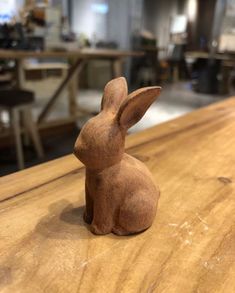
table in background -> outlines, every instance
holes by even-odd
[[[186,60],[188,60],[190,65],[191,64],[197,60],[203,60],[205,61],[207,65],[214,63],[215,65],[216,61],[219,65],[219,70],[218,74],[213,67],[213,71],[215,75],[220,75],[220,76],[217,81],[221,83],[220,89],[220,93],[223,94],[227,94],[229,93],[229,89],[233,87],[234,80],[232,80],[231,75],[232,71],[233,73],[235,69],[235,54],[229,53],[220,53],[210,54],[209,52],[197,51],[189,51],[185,53]]]
[[[235,97],[199,110],[128,137],[126,147],[128,152],[147,164],[161,190],[161,195],[157,215],[152,227],[143,233],[127,237],[119,237],[114,235],[96,236],[90,233],[82,218],[84,206],[84,167],[71,155],[4,177],[0,178],[0,291],[5,293],[16,292],[70,292],[177,292],[235,292],[235,134]]]
[[[70,114],[68,121],[72,121],[76,120],[79,113],[87,113],[88,111],[80,107],[76,102],[77,91],[79,75],[87,61],[94,59],[110,60],[112,63],[112,72],[113,78],[122,76],[122,63],[125,58],[133,56],[142,56],[143,52],[108,49],[92,49],[88,48],[72,51],[41,51],[37,52],[33,51],[22,51],[4,50],[0,50],[0,59],[14,59],[16,63],[17,81],[20,88],[24,88],[24,76],[23,61],[28,58],[36,58],[40,59],[49,58],[57,58],[69,59],[71,66],[67,74],[51,98],[50,98],[40,114],[38,120],[39,124],[45,121],[51,112],[62,92],[69,84],[70,86],[69,104]]]
[[[209,52],[199,51],[188,51],[185,53],[185,57],[187,58],[191,58],[198,59],[196,58],[204,59],[208,59],[210,58],[218,60],[229,61],[235,61],[235,54],[222,53],[210,54]]]

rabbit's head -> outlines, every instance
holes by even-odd
[[[102,169],[117,163],[121,160],[124,150],[125,136],[128,129],[140,120],[159,94],[160,94],[161,87],[148,87],[137,90],[128,95],[127,84],[125,78],[121,77],[112,80],[105,86],[104,93],[102,100],[100,113],[96,116],[88,121],[81,130],[79,135],[75,143],[74,152],[77,158],[81,160],[89,169]]]

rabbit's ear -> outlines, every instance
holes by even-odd
[[[137,90],[131,93],[127,98],[121,105],[117,115],[117,120],[120,126],[126,129],[130,128],[132,126],[138,122],[143,116],[152,103],[156,100],[157,96],[159,96],[161,89],[161,87],[146,87]]]
[[[110,111],[116,113],[122,103],[127,97],[128,92],[126,80],[123,76],[118,78],[114,79],[107,83],[104,89],[104,93],[101,104],[101,111],[104,110]]]

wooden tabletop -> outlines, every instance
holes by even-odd
[[[119,237],[112,234],[104,236],[96,236],[90,233],[82,219],[82,214],[84,207],[84,167],[71,155],[4,177],[0,178],[0,292],[64,292],[173,292],[193,292],[198,293],[235,292],[235,97],[210,106],[145,131],[128,137],[126,147],[128,152],[146,163],[160,187],[161,195],[157,216],[152,227],[144,233],[127,237]]]
[[[51,50],[39,51],[30,51],[22,50],[24,51],[16,50],[0,50],[0,59],[13,59],[36,58],[56,58],[60,57],[62,58],[75,57],[83,59],[90,58],[90,59],[95,58],[118,58],[132,56],[142,56],[144,52],[138,51],[119,50],[115,49],[103,49],[87,48],[83,48],[85,49],[81,49],[69,51],[55,51]]]

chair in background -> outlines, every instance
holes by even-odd
[[[131,72],[130,81],[132,86],[136,87],[149,86],[154,85],[159,83],[159,66],[158,53],[159,49],[157,46],[157,40],[154,34],[149,31],[145,30],[138,31],[138,30],[133,33],[131,41],[133,50],[139,50],[144,52],[144,56],[140,57],[132,57],[131,66]]]
[[[177,82],[182,78],[184,79],[189,77],[185,59],[185,44],[170,44],[168,50],[168,60],[171,70],[171,79],[173,82]]]
[[[16,151],[18,166],[19,170],[24,168],[24,160],[23,147],[21,135],[22,131],[21,122],[21,116],[25,132],[30,136],[34,145],[39,158],[43,158],[44,154],[39,134],[37,127],[32,117],[32,107],[34,100],[34,96],[33,92],[17,89],[13,89],[9,90],[0,90],[0,108],[8,111],[10,119],[10,124],[12,128],[14,135],[15,139]]]

